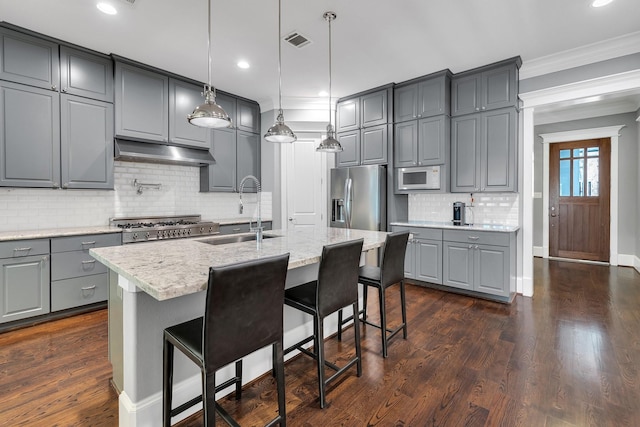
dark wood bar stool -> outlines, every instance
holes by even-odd
[[[232,418],[215,400],[215,393],[235,384],[236,399],[240,399],[242,390],[242,362],[241,358],[266,346],[272,345],[278,396],[278,415],[266,425],[286,426],[284,382],[283,321],[284,290],[288,264],[289,254],[219,267],[210,267],[204,317],[199,318],[164,329],[163,384],[163,426],[170,426],[171,418],[202,401],[204,409],[204,426],[215,426],[216,410],[228,424],[234,426],[238,425]],[[172,394],[174,347],[180,350],[201,369],[203,394],[172,410]],[[235,361],[235,376],[221,385],[215,386],[215,371]]]
[[[406,303],[404,277],[404,266],[406,250],[409,235],[408,231],[388,233],[386,238],[380,263],[380,267],[366,266],[360,267],[359,276],[359,281],[363,286],[363,310],[359,313],[363,316],[361,320],[366,324],[381,329],[383,358],[388,356],[388,341],[402,329],[405,340],[407,336]],[[400,289],[402,322],[395,330],[387,329],[385,290],[395,284],[399,284]],[[380,318],[380,325],[367,321],[367,291],[369,286],[377,288],[379,296]],[[339,311],[338,341],[342,339],[342,325],[354,318],[354,326],[358,327],[355,320],[359,316],[351,316],[343,320],[342,310]]]
[[[313,316],[314,328],[314,334],[286,349],[285,354],[297,349],[303,353],[312,357],[317,361],[320,407],[324,408],[326,404],[325,389],[328,384],[356,364],[358,378],[362,374],[361,351],[359,329],[356,318],[356,327],[355,342],[356,356],[347,363],[341,367],[325,360],[324,345],[323,319],[333,313],[350,305],[357,311],[358,295],[358,276],[359,262],[363,244],[363,238],[355,241],[351,241],[324,246],[318,272],[318,279],[286,290],[285,295],[285,304],[302,311]],[[325,379],[325,365],[337,372]],[[314,340],[314,353],[308,350],[302,346]]]

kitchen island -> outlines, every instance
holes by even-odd
[[[307,229],[277,230],[265,233],[265,238],[260,245],[253,241],[217,245],[213,243],[225,236],[150,242],[116,247],[92,249],[90,254],[111,269],[111,283],[109,304],[110,328],[110,358],[114,367],[114,383],[121,392],[119,398],[119,426],[161,426],[162,402],[162,333],[165,328],[203,315],[209,267],[251,260],[289,252],[290,257],[286,288],[315,279],[323,245],[363,238],[363,252],[378,248],[383,245],[387,233],[381,232],[320,227]],[[200,373],[196,366],[178,352],[175,359],[174,380],[174,405],[182,404],[201,392]],[[285,308],[284,321],[285,347],[313,333],[311,318],[296,310]],[[271,369],[271,348],[266,348],[244,358],[243,382],[251,381]],[[232,366],[219,371],[217,377],[219,384],[234,375]],[[325,329],[329,335],[337,329],[335,314],[326,325]],[[193,412],[184,412],[184,418]]]

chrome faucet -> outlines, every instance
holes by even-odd
[[[246,181],[251,180],[255,182],[257,189],[257,200],[258,206],[257,223],[255,228],[251,226],[251,218],[249,222],[250,227],[250,231],[256,233],[256,240],[258,245],[260,245],[262,241],[263,235],[263,230],[261,216],[261,186],[260,182],[256,177],[252,175],[248,175],[243,178],[240,183],[239,197],[240,201],[239,208],[239,213],[242,214],[244,209],[242,198],[243,191]]]

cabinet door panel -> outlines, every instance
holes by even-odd
[[[361,123],[361,127],[366,127],[375,126],[387,123],[387,90],[377,92],[362,96],[361,99],[361,112],[362,118]]]
[[[2,152],[0,167],[0,185],[22,187],[58,187],[60,176],[60,113],[59,94],[53,91],[0,81],[0,148]]]
[[[516,89],[515,72],[516,68],[513,64],[508,66],[502,67],[487,71],[482,74],[482,98],[482,109],[486,110],[516,105]]]
[[[192,113],[195,107],[203,103],[204,99],[201,94],[203,89],[201,87],[170,78],[169,83],[169,139],[171,143],[199,148],[207,149],[210,145],[211,134],[211,130],[193,125],[188,122],[187,116]]]
[[[145,140],[168,142],[168,77],[135,67],[120,63],[116,63],[116,80],[115,99],[116,123],[116,134],[122,136]]]
[[[54,43],[7,29],[0,29],[0,80],[5,80],[25,84],[50,90],[58,86],[60,81],[59,68],[58,45]]]
[[[410,121],[395,125],[394,139],[394,165],[397,167],[409,167],[417,165],[418,139],[418,125],[417,121]]]
[[[400,122],[417,118],[418,91],[417,84],[413,84],[411,85],[395,89],[394,94],[394,115],[395,122]]]
[[[215,160],[215,164],[203,167],[201,167],[201,191],[206,192],[210,191],[217,192],[231,192],[236,191],[236,131],[232,129],[213,129],[212,134],[211,153]]]
[[[517,134],[516,109],[509,108],[485,113],[482,117],[482,127],[483,131],[481,152],[482,160],[482,169],[481,187],[482,191],[515,191],[515,169],[517,162],[516,156]]]
[[[409,278],[414,279],[416,278],[416,245],[413,241],[409,240],[407,244],[404,267],[404,274],[405,278]]]
[[[387,164],[387,124],[374,127],[368,128],[361,130],[361,165],[376,164]]]
[[[445,164],[448,157],[446,151],[449,139],[449,118],[445,116],[438,116],[419,120],[418,125],[418,165],[432,165]]]
[[[462,245],[450,242],[443,242],[443,284],[462,289],[473,290],[473,269],[474,265],[473,250],[466,245]]]
[[[248,132],[256,133],[260,133],[260,115],[259,106],[256,104],[241,100],[237,100],[237,129]]]
[[[452,99],[451,115],[454,116],[476,112],[480,110],[480,86],[482,82],[481,75],[472,75],[454,79],[452,81],[451,95]]]
[[[336,114],[336,132],[351,131],[360,128],[360,107],[359,98],[349,100],[338,103]]]
[[[60,79],[61,91],[68,94],[81,96],[107,102],[113,102],[113,68],[112,61],[108,58],[101,57],[66,47],[61,45],[60,50]]]
[[[237,128],[237,119],[236,112],[237,102],[236,98],[231,97],[223,94],[218,94],[216,97],[216,102],[219,106],[223,108],[230,118],[232,122],[231,128]],[[205,98],[200,98],[203,100]]]
[[[416,279],[438,284],[442,284],[442,241],[422,240],[416,240]]]
[[[26,318],[48,313],[50,309],[49,266],[48,256],[32,256],[19,258],[0,259],[0,323]]]
[[[260,180],[260,167],[259,163],[260,155],[260,137],[256,134],[241,131],[237,131],[237,185],[239,187],[241,181],[245,176],[252,175]],[[256,192],[257,188],[254,180],[248,180],[245,184],[243,192]]]
[[[337,153],[337,167],[356,166],[360,165],[360,133],[359,129],[354,131],[341,133],[336,136],[343,149],[342,152]]]
[[[473,115],[469,116],[452,118],[451,120],[451,192],[474,192],[480,190],[479,180],[480,158],[479,146],[481,119],[480,115]]]
[[[106,301],[108,297],[108,285],[109,287],[108,272],[96,275],[79,277],[56,281],[51,282],[51,311],[53,312],[70,308]]]
[[[508,248],[506,247],[479,245],[474,251],[476,256],[475,273],[475,283],[474,290],[495,295],[504,296],[509,296],[509,264]]]
[[[437,78],[419,83],[418,88],[418,117],[427,117],[444,114],[449,114],[449,112],[445,110],[445,91],[443,78]]]
[[[61,99],[61,152],[62,184],[63,188],[91,188],[112,189],[114,177],[113,116],[113,104],[62,94]]]

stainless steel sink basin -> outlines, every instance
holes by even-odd
[[[239,234],[218,236],[206,239],[198,240],[200,242],[212,245],[220,245],[250,241],[256,241],[256,233],[242,233],[244,234]],[[279,236],[267,235],[263,235],[263,239],[268,239],[273,238]]]

